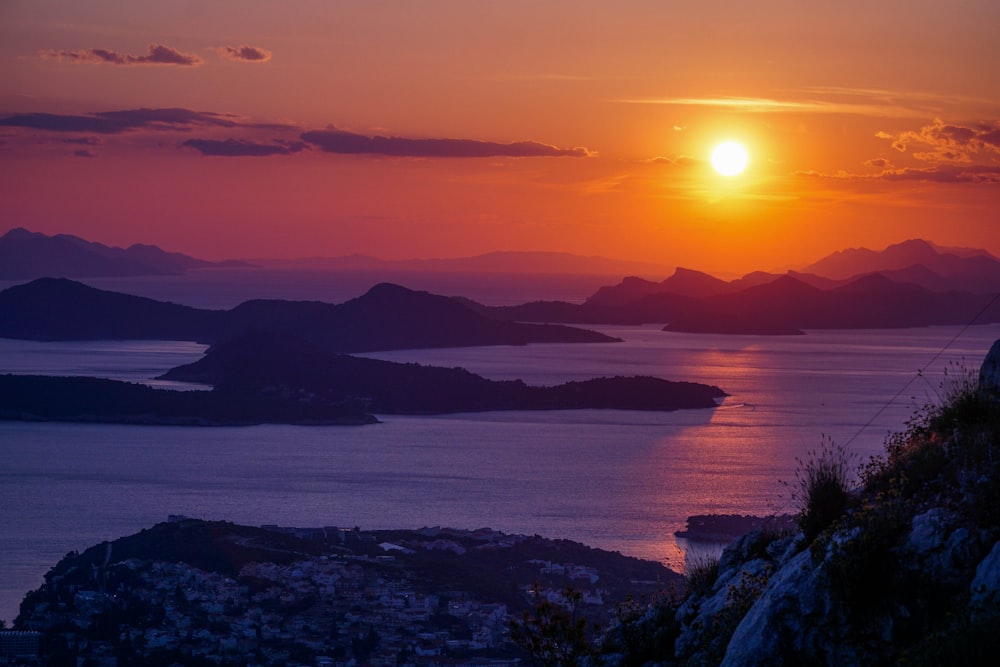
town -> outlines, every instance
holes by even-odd
[[[520,664],[528,657],[510,638],[511,621],[542,600],[567,607],[578,605],[579,612],[598,627],[612,620],[618,606],[629,600],[647,599],[676,584],[680,577],[663,566],[561,540],[506,534],[488,529],[472,531],[432,528],[410,531],[365,531],[330,527],[305,529],[264,526],[256,528],[172,516],[169,521],[135,535],[69,555],[46,575],[46,584],[26,597],[12,634],[37,633],[38,655],[9,656],[8,660],[51,665],[315,665],[324,667],[430,665],[497,667]]]

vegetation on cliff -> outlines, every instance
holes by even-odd
[[[717,562],[700,562],[689,574],[689,592],[682,598],[667,598],[608,633],[600,663],[632,667],[649,663],[663,665],[890,665],[993,664],[1000,649],[1000,463],[1000,383],[986,370],[1000,365],[1000,341],[989,355],[978,378],[967,372],[951,373],[943,388],[940,403],[926,408],[913,417],[904,431],[888,438],[884,454],[860,465],[858,487],[852,489],[848,450],[828,443],[801,462],[795,496],[801,503],[798,531],[764,529],[748,533],[728,547]]]

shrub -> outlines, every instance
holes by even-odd
[[[964,507],[979,526],[986,528],[1000,527],[1000,407],[997,396],[982,390],[976,375],[954,364],[941,384],[940,405],[926,406],[911,418],[905,431],[892,436],[886,441],[884,457],[875,457],[860,471],[864,489],[872,494],[897,491],[905,498],[925,499],[941,493],[948,493],[959,507]]]
[[[796,482],[793,497],[800,506],[799,525],[807,540],[811,541],[843,515],[848,507],[850,499],[849,484],[850,480],[849,463],[850,456],[845,446],[835,444],[825,437],[819,451],[814,450],[809,452],[805,460],[797,459]]]
[[[597,653],[586,623],[579,609],[583,599],[583,594],[569,587],[562,593],[567,605],[556,604],[538,593],[536,585],[536,599],[533,611],[523,611],[521,618],[512,620],[509,627],[512,641],[529,654],[532,664],[541,667],[576,667],[584,664]]]
[[[615,621],[605,635],[601,648],[603,654],[618,655],[618,663],[605,661],[605,664],[616,664],[620,667],[640,667],[651,662],[664,662],[673,658],[675,641],[680,632],[680,625],[676,619],[677,610],[682,600],[674,592],[663,592],[652,599],[648,605],[630,599],[617,607],[614,612]]]
[[[710,595],[719,574],[719,556],[710,554],[693,555],[687,562],[686,573],[688,588],[694,595]]]
[[[893,550],[909,525],[909,515],[898,493],[890,491],[884,494],[879,494],[852,514],[851,524],[860,528],[851,538],[832,547],[833,551],[824,567],[831,584],[831,589],[844,604],[855,621],[864,620],[866,614],[877,613],[891,596],[895,581],[897,563]]]

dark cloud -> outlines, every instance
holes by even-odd
[[[210,112],[201,112],[180,108],[142,109],[103,112],[81,115],[69,115],[42,113],[17,114],[0,119],[0,126],[28,128],[47,131],[102,134],[116,134],[139,129],[166,130],[187,130],[193,127],[210,126],[230,128],[245,127],[269,129],[288,128],[280,125],[243,123],[236,115]]]
[[[74,151],[73,155],[77,157],[88,158],[97,158],[98,156],[97,154],[92,152],[88,150],[81,149]]]
[[[85,64],[107,64],[131,66],[136,65],[157,65],[200,66],[204,61],[196,55],[183,53],[171,47],[159,44],[150,44],[147,51],[146,55],[134,55],[105,49],[95,48],[74,51],[60,50],[44,50],[38,52],[39,57],[48,60],[66,61]]]
[[[880,132],[875,136],[891,141],[892,148],[904,153],[914,147],[921,149],[912,153],[914,158],[928,162],[971,162],[973,157],[979,153],[988,151],[1000,153],[1000,121],[990,121],[977,124],[963,125],[946,123],[938,118],[933,123],[914,131],[907,131],[896,134]]]
[[[236,47],[228,46],[219,47],[219,51],[222,56],[233,61],[257,63],[269,61],[272,57],[272,52],[258,47],[254,47],[246,45]]]
[[[279,141],[269,144],[233,139],[221,140],[189,139],[180,145],[196,149],[204,155],[213,156],[245,157],[249,156],[258,157],[276,155],[287,155],[299,152],[309,147],[304,142],[285,142]]]
[[[884,169],[892,166],[889,160],[882,158],[875,158],[865,161],[865,166]]]
[[[100,145],[103,141],[98,137],[76,137],[70,138],[61,139],[62,143],[80,145]]]
[[[389,136],[367,136],[339,130],[331,127],[325,130],[309,131],[300,135],[301,139],[326,152],[344,154],[373,154],[400,157],[435,157],[456,158],[566,156],[583,158],[592,154],[585,148],[562,149],[533,141],[516,142],[510,144],[464,139],[445,139],[437,138],[423,139]]]

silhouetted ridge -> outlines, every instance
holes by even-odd
[[[76,236],[65,234],[49,236],[17,227],[0,237],[0,280],[23,280],[49,276],[77,278],[84,277],[117,277],[151,275],[176,275],[195,268],[230,266],[250,266],[238,261],[210,262],[174,252],[167,252],[153,245],[135,244],[125,249],[88,241]]]
[[[23,285],[14,286],[0,292],[0,337],[39,340],[150,339],[210,341],[222,322],[222,312],[211,311],[130,295],[100,290],[65,278],[42,278]]]
[[[0,292],[0,336],[38,340],[135,339],[191,340],[210,343],[234,337],[251,330],[268,330],[291,334],[333,352],[350,352],[437,347],[494,345],[517,345],[542,342],[611,342],[618,340],[600,333],[558,325],[523,324],[492,319],[453,299],[411,290],[395,285],[380,285],[364,295],[340,305],[311,301],[251,300],[228,311],[202,310],[135,296],[100,290],[66,279],[40,279],[29,284],[16,286]]]
[[[713,407],[726,394],[718,388],[694,383],[672,382],[656,378],[602,378],[550,387],[532,387],[519,380],[507,381],[489,380],[463,369],[399,363],[332,353],[283,333],[257,331],[213,346],[200,361],[170,370],[161,378],[213,384],[217,392],[236,395],[274,395],[324,403],[358,402],[374,413],[439,413],[496,410],[512,410],[606,408],[644,410],[666,410]]]

